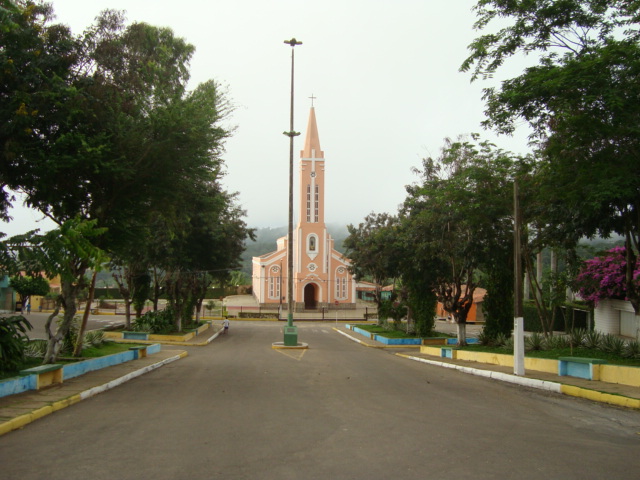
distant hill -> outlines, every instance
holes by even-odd
[[[242,270],[250,276],[252,272],[252,257],[266,254],[275,251],[277,239],[287,235],[289,229],[285,226],[280,227],[275,227],[261,228],[256,230],[256,241],[247,241],[245,245],[246,249],[242,257]],[[332,224],[327,224],[327,230],[334,240],[336,250],[342,253],[344,252],[343,243],[349,234],[346,225]]]

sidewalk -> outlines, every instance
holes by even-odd
[[[62,383],[37,391],[28,391],[20,394],[0,397],[0,435],[22,427],[44,416],[115,387],[132,379],[187,356],[187,352],[178,348],[182,346],[187,347],[207,345],[219,335],[221,331],[220,326],[215,325],[186,342],[130,341],[121,341],[121,343],[152,344],[162,343],[163,347],[160,352],[139,359],[87,373],[83,375],[67,380]]]
[[[437,357],[420,353],[419,347],[411,348],[395,346],[389,347],[383,344],[356,334],[343,326],[334,329],[354,341],[364,346],[383,349],[393,348],[395,355],[415,361],[441,367],[454,369],[469,374],[477,375],[522,386],[534,388],[628,408],[640,409],[640,388],[626,385],[584,379],[531,370],[527,370],[524,376],[513,375],[513,368],[498,365]]]
[[[188,352],[181,350],[164,348],[159,352],[146,357],[91,372],[38,391],[28,391],[20,394],[0,397],[0,435],[20,428],[44,416],[115,387],[141,375],[186,356]]]

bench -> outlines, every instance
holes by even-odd
[[[47,365],[42,365],[20,371],[20,375],[26,376],[27,375],[35,375],[37,379],[36,382],[36,390],[52,385],[63,383],[63,365],[59,364],[49,364]]]
[[[134,360],[147,357],[147,346],[137,346],[133,347],[131,347],[128,349],[134,351]]]
[[[600,380],[600,365],[608,363],[606,360],[580,357],[558,357],[558,376],[571,376],[591,380]]]

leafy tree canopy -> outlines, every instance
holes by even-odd
[[[541,237],[555,244],[575,245],[580,237],[608,236],[615,233],[625,237],[627,262],[626,291],[636,310],[640,312],[640,292],[632,280],[640,233],[640,171],[637,167],[640,142],[640,107],[637,99],[640,94],[640,8],[638,3],[624,0],[554,1],[549,0],[521,1],[480,0],[475,7],[479,17],[475,28],[490,31],[478,37],[469,47],[472,54],[460,66],[463,71],[473,71],[472,79],[490,76],[508,59],[517,54],[536,54],[537,64],[524,70],[521,75],[503,82],[500,88],[487,88],[484,92],[487,119],[483,124],[502,133],[512,133],[517,123],[526,122],[531,128],[540,153],[533,183],[537,184],[538,205],[536,223]],[[498,23],[497,30],[491,31],[493,23]]]

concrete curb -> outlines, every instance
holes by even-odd
[[[50,405],[45,406],[26,414],[22,415],[0,424],[0,436],[17,429],[21,428],[30,423],[45,416],[74,404],[120,385],[130,380],[187,356],[187,352],[181,352],[181,353],[137,370],[99,386],[94,387],[82,392],[54,402]]]
[[[480,376],[514,384],[585,399],[593,401],[627,408],[640,409],[640,400],[632,398],[571,385],[517,376],[489,370],[471,368],[454,364],[421,358],[403,354],[395,354],[398,356],[412,360],[433,365],[457,370],[469,374]]]
[[[376,348],[381,349],[385,348],[385,346],[375,345],[369,344],[365,342],[334,327],[333,330],[344,336],[357,343],[364,346],[372,348]]]
[[[99,386],[94,387],[79,394],[80,400],[86,399],[120,385],[132,379],[147,373],[163,366],[169,363],[171,363],[187,356],[187,352],[182,352],[182,353],[147,366]]]
[[[556,393],[562,393],[561,388],[562,384],[556,382],[552,382],[522,377],[489,370],[477,369],[454,364],[421,358],[403,354],[395,354],[398,356],[412,360],[432,365],[453,369],[469,374],[494,379],[505,382],[539,389]]]

